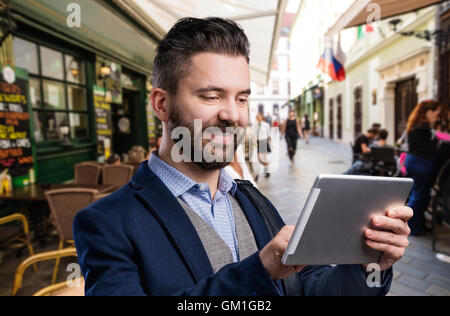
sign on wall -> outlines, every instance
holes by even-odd
[[[30,130],[30,116],[27,93],[28,83],[28,76],[24,70],[18,69],[14,70],[8,66],[0,70],[0,169],[0,173],[4,172],[7,168],[9,175],[13,178],[23,178],[23,182],[15,181],[15,185],[24,185],[30,183],[30,177],[34,179],[34,158]],[[35,181],[31,178],[31,182]]]
[[[112,123],[111,104],[107,102],[106,93],[105,89],[94,85],[94,104],[96,120],[97,146],[97,150],[99,158],[107,159],[111,155],[112,149]]]

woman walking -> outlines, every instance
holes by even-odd
[[[430,199],[430,190],[433,184],[434,177],[437,160],[438,144],[438,140],[433,129],[441,111],[441,107],[437,101],[432,100],[428,100],[419,104],[410,115],[407,126],[407,131],[409,147],[409,152],[406,158],[405,163],[408,176],[414,179],[414,184],[408,204],[414,211],[414,216],[408,223],[411,229],[411,235],[422,235],[425,228],[425,220],[424,213],[428,206]]]
[[[309,135],[311,127],[310,121],[308,116],[309,115],[305,114],[302,120],[302,129],[306,142],[306,144],[309,144]]]
[[[294,161],[294,157],[296,153],[297,148],[297,144],[299,137],[303,137],[303,135],[299,120],[296,116],[296,112],[294,110],[290,110],[288,119],[284,123],[282,128],[282,132],[285,136],[287,144],[289,157],[292,163]]]

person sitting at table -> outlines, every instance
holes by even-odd
[[[345,174],[348,175],[360,175],[366,173],[372,166],[370,159],[371,150],[369,146],[370,142],[376,138],[378,134],[377,130],[373,129],[369,129],[366,134],[361,135],[356,138],[354,147],[353,148],[354,158],[354,162],[352,166]]]
[[[119,155],[117,154],[113,154],[109,156],[107,160],[107,164],[112,165],[120,165],[121,163],[121,159]]]
[[[377,140],[374,144],[374,146],[381,147],[393,147],[388,145],[387,144],[387,139],[389,135],[389,132],[385,129],[381,129],[378,133],[378,142]]]

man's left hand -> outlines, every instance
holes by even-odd
[[[404,256],[405,251],[409,244],[408,238],[411,232],[411,231],[407,223],[413,216],[413,210],[410,208],[405,206],[388,210],[386,216],[377,216],[371,219],[371,224],[375,229],[368,228],[363,232],[366,239],[366,244],[371,248],[384,253],[379,263],[381,271],[385,271],[389,269]]]

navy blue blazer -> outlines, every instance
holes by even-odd
[[[257,253],[240,262],[227,265],[215,274],[199,237],[185,212],[176,199],[158,177],[150,170],[145,161],[130,183],[111,195],[95,203],[77,214],[74,221],[74,238],[80,264],[86,284],[85,291],[86,295],[115,296],[171,295],[216,296],[277,296],[283,293],[281,283],[272,281],[263,266]],[[386,275],[381,288],[370,288],[366,285],[365,274],[361,266],[315,266],[305,268],[299,276],[303,295],[384,295],[388,292],[392,278],[391,272]],[[262,218],[249,200],[238,189],[236,197],[246,216],[254,234],[258,249],[262,249],[270,240],[270,236]]]

